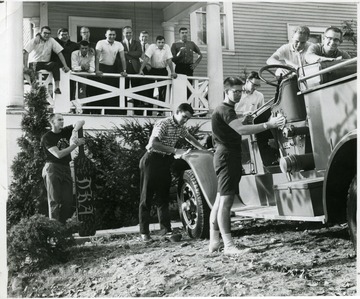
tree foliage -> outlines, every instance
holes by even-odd
[[[357,55],[357,33],[356,35],[357,21],[355,20],[346,20],[342,22],[343,39],[346,40],[350,41],[353,45],[354,46],[354,50],[353,51],[349,51],[350,56],[352,57],[356,57]]]
[[[42,135],[48,130],[49,124],[47,118],[47,109],[48,103],[46,99],[46,87],[35,84],[29,92],[25,94],[25,111],[22,119],[21,126],[23,134],[17,141],[20,148],[20,151],[15,158],[11,167],[13,178],[9,190],[9,196],[7,204],[7,222],[9,227],[19,222],[22,218],[31,216],[37,213],[47,213],[46,191],[42,179],[42,169],[45,162],[40,144]]]
[[[74,244],[74,240],[71,234],[71,229],[67,226],[65,226],[56,220],[49,219],[43,215],[36,214],[28,218],[23,218],[16,225],[12,226],[8,233],[8,265],[10,273],[21,271],[24,271],[46,267],[52,264],[67,261],[68,253],[67,249]]]
[[[113,127],[111,130],[100,132],[93,136],[86,135],[87,154],[94,161],[96,170],[93,179],[93,196],[95,200],[97,225],[97,229],[114,228],[125,226],[134,225],[138,223],[138,208],[140,196],[140,177],[139,162],[146,150],[145,147],[148,141],[152,131],[154,123],[149,121],[142,125],[136,121],[128,122],[117,127]],[[189,131],[197,138],[203,137],[199,132],[200,126],[189,127]],[[179,147],[191,147],[188,143],[181,139],[177,146]]]

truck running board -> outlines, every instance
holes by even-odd
[[[278,210],[276,206],[244,206],[240,208],[232,209],[232,214],[236,216],[231,217],[231,221],[245,220],[244,217],[267,219],[278,220],[301,221],[316,222],[320,222],[325,223],[325,217],[324,215],[312,217],[300,216],[283,216],[278,214]]]

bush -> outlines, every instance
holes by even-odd
[[[68,248],[75,243],[69,226],[65,226],[56,220],[52,220],[42,215],[36,214],[28,218],[24,218],[10,229],[8,233],[8,265],[10,274],[21,270],[29,270],[42,268],[60,262],[65,262],[68,257]]]
[[[353,49],[350,51],[348,51],[349,54],[352,58],[357,56],[357,34],[356,36],[357,21],[355,20],[346,20],[342,22],[343,39],[349,41],[353,44]]]
[[[138,208],[140,196],[140,177],[139,162],[146,150],[145,147],[147,145],[154,123],[148,121],[144,125],[140,125],[136,120],[132,122],[127,122],[106,132],[102,132],[98,133],[94,136],[86,135],[87,155],[94,161],[96,170],[92,179],[93,183],[93,197],[95,201],[96,209],[97,229],[117,228],[124,226],[129,226],[138,224]],[[199,126],[189,127],[189,132],[199,139],[203,136],[199,132]],[[177,147],[192,147],[186,141],[180,140]]]
[[[34,85],[29,93],[25,93],[25,99],[26,111],[23,116],[21,126],[24,135],[18,139],[18,144],[21,150],[15,158],[11,167],[13,174],[13,178],[9,190],[9,198],[7,204],[7,222],[9,227],[19,222],[22,218],[31,216],[37,213],[47,214],[47,207],[46,192],[41,173],[45,162],[45,158],[41,150],[40,144],[42,135],[48,130],[49,124],[47,118],[47,110],[48,103],[46,99],[46,90],[44,86]]]

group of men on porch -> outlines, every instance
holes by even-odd
[[[155,44],[149,44],[149,33],[143,30],[140,34],[140,41],[134,40],[132,28],[128,26],[123,27],[123,38],[122,42],[116,41],[116,29],[108,28],[105,33],[105,39],[98,41],[95,46],[90,41],[90,28],[82,27],[80,31],[83,40],[79,43],[71,42],[68,29],[60,28],[55,39],[50,37],[51,31],[50,27],[44,26],[38,34],[25,45],[24,52],[24,73],[29,74],[32,70],[36,72],[43,69],[53,73],[55,84],[55,93],[62,93],[59,87],[60,75],[59,69],[61,65],[64,71],[84,72],[95,73],[100,77],[99,81],[119,88],[119,81],[115,78],[103,78],[103,73],[116,73],[126,77],[129,74],[135,74],[161,76],[168,76],[168,68],[172,78],[177,78],[177,73],[192,76],[194,70],[202,59],[201,51],[195,43],[187,39],[188,29],[183,27],[179,29],[181,40],[170,46],[166,44],[164,36],[157,36]],[[150,83],[149,79],[133,78],[126,78],[125,88],[138,86]],[[159,87],[158,100],[165,102],[166,86]],[[75,82],[70,82],[70,99],[75,100]],[[153,97],[154,90],[150,89],[139,92],[142,96]],[[106,105],[118,106],[118,97],[107,101]],[[97,94],[96,89],[90,88],[87,92],[88,96]],[[134,107],[140,107],[140,101],[133,100]],[[197,53],[198,57],[194,64],[193,60],[193,53]],[[32,53],[30,64],[28,69],[28,57]],[[135,114],[142,113],[138,110],[135,110]],[[176,65],[175,70],[172,63]]]

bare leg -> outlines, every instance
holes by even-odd
[[[210,217],[210,236],[209,251],[210,253],[218,250],[220,245],[220,235],[218,222],[217,217],[219,208],[220,198],[220,194],[218,193],[214,204],[211,210]]]
[[[250,251],[247,249],[243,250],[239,250],[235,245],[231,235],[231,219],[230,221],[231,213],[231,208],[233,204],[235,196],[233,195],[227,195],[223,196],[220,196],[220,202],[218,212],[218,223],[224,244],[224,255],[230,255],[243,254]]]
[[[231,227],[230,216],[231,208],[233,204],[234,200],[234,195],[223,195],[225,196],[220,196],[220,200],[218,212],[217,216],[218,224],[220,231],[222,235],[231,233]]]
[[[218,231],[219,231],[219,227],[217,217],[219,208],[220,200],[220,195],[221,194],[217,193],[216,199],[214,204],[211,210],[210,217],[210,229],[212,229]]]

